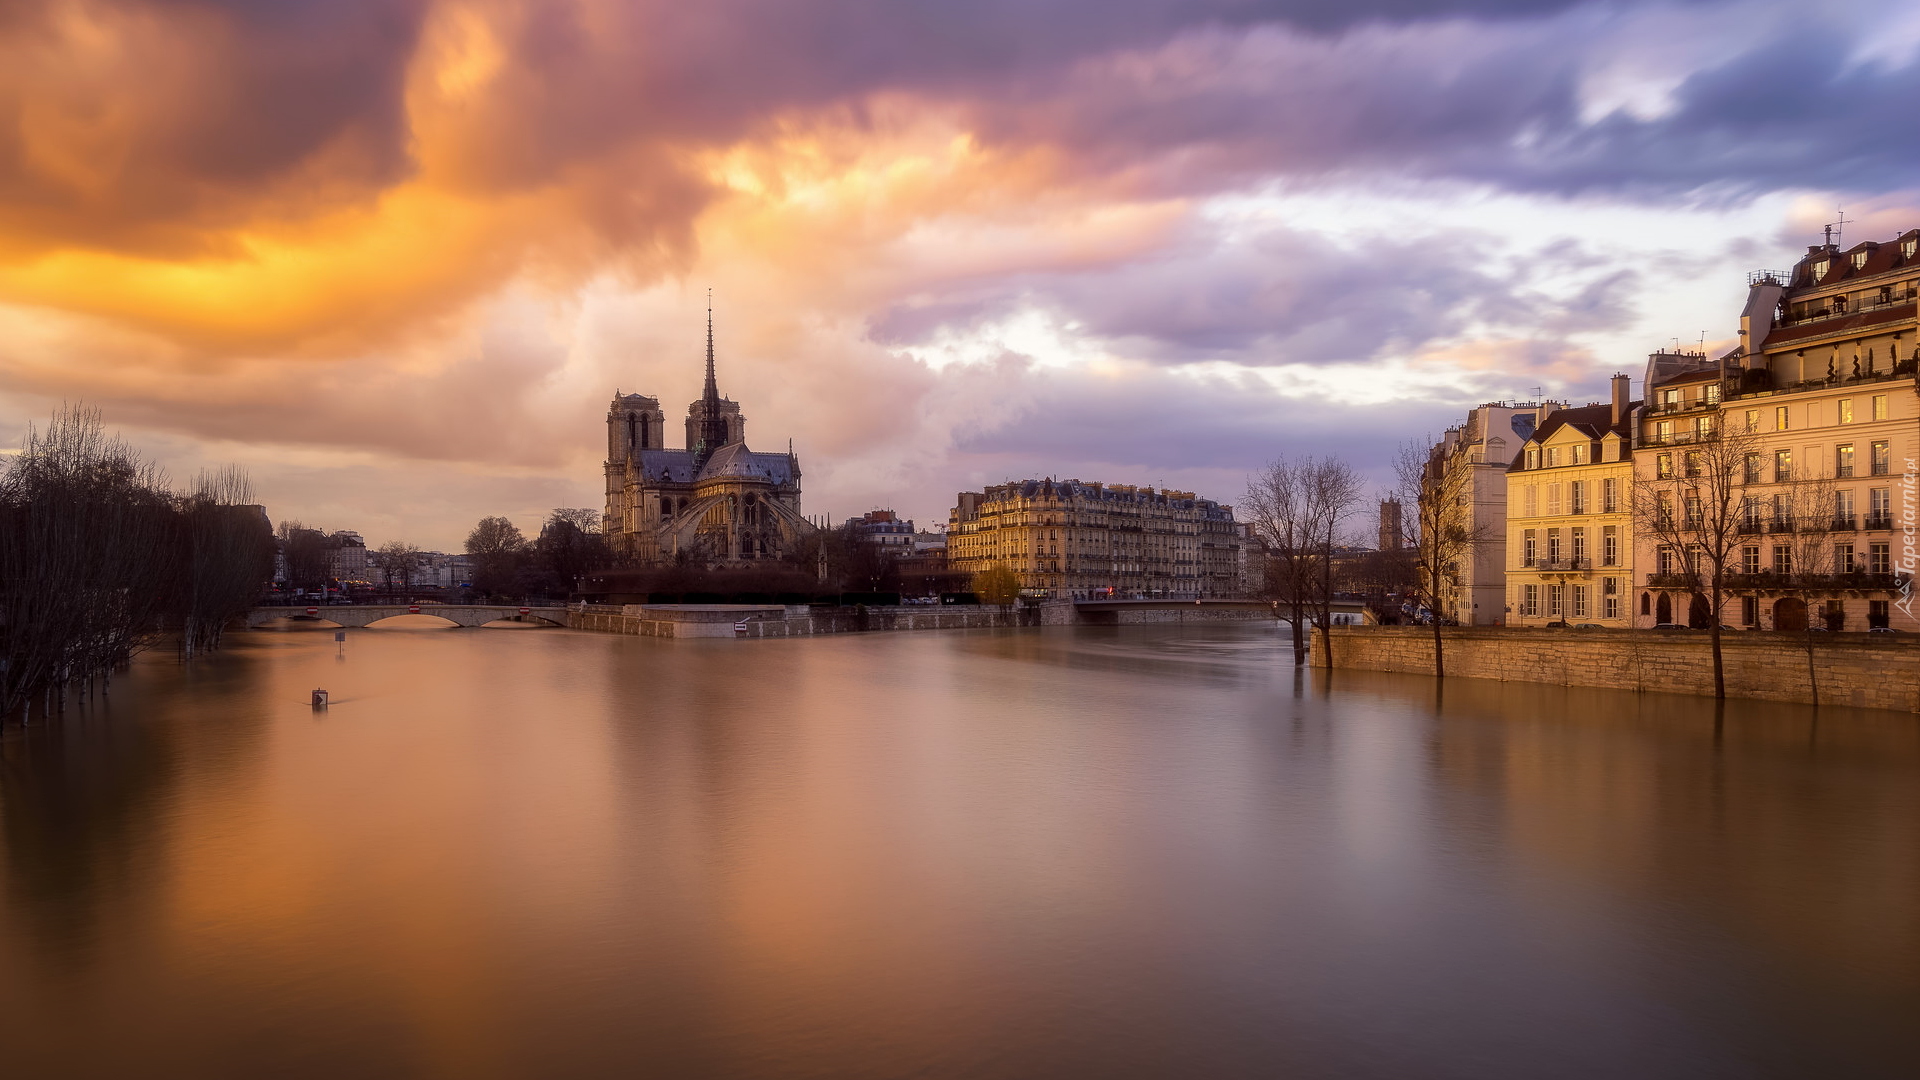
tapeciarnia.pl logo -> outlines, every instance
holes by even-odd
[[[1914,617],[1915,585],[1916,571],[1920,569],[1920,461],[1907,457],[1902,480],[1901,554],[1897,566],[1900,598],[1896,604],[1910,619]]]

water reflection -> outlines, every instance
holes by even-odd
[[[1920,991],[1920,735],[1913,717],[1740,703],[1719,723],[1700,700],[1359,673],[1295,673],[1270,630],[1228,627],[882,634],[803,640],[667,642],[587,634],[350,631],[343,657],[328,635],[249,635],[211,664],[148,658],[98,717],[4,738],[0,1033],[24,1075],[571,1076],[1056,1076],[1908,1075],[1920,1060],[1908,1022]],[[322,714],[304,704],[316,684],[337,702]]]

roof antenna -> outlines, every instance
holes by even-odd
[[[1850,223],[1856,223],[1851,219],[1847,219],[1842,208],[1837,208],[1838,221],[1826,227],[1826,241],[1829,246],[1843,243],[1844,225]]]

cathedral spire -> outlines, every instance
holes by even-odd
[[[711,292],[709,288],[707,328],[706,379],[701,401],[699,405],[698,443],[694,448],[703,463],[705,458],[729,442],[728,421],[722,410],[715,369]]]
[[[706,354],[706,373],[703,400],[716,404],[719,399],[715,368],[711,287],[708,291]]]

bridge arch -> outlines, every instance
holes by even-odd
[[[451,629],[461,627],[460,623],[436,614],[423,613],[419,614],[403,613],[373,620],[365,624],[368,629],[425,630]]]

